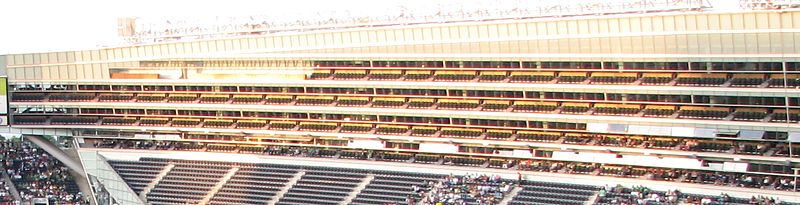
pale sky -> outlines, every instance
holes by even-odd
[[[300,13],[314,11],[334,11],[349,10],[349,16],[373,16],[396,11],[392,9],[401,6],[409,8],[428,9],[438,6],[451,7],[494,7],[500,3],[515,2],[528,5],[535,4],[550,4],[559,2],[550,0],[221,0],[217,1],[199,0],[34,0],[7,0],[0,2],[0,54],[60,51],[95,48],[99,45],[113,45],[117,38],[117,18],[129,16],[159,18],[205,16],[241,16],[279,13],[283,16],[295,17]],[[712,4],[719,7],[718,2],[729,2],[728,6],[738,6],[738,1],[728,0],[712,0]],[[580,0],[585,1],[632,1],[630,0]]]

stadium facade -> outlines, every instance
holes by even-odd
[[[586,175],[616,175],[622,169],[628,179],[639,179],[664,170],[701,173],[723,173],[796,180],[800,150],[800,107],[800,10],[776,10],[659,12],[397,25],[289,31],[270,34],[156,43],[90,50],[0,56],[0,67],[7,72],[11,132],[27,135],[75,136],[83,167],[94,185],[100,183],[119,204],[166,203],[163,198],[139,195],[143,191],[130,188],[137,186],[113,170],[106,160],[130,159],[134,155],[221,161],[256,162],[237,158],[235,154],[189,156],[172,153],[160,155],[144,150],[96,148],[102,140],[117,139],[145,142],[173,142],[194,151],[240,152],[274,146],[310,147],[337,151],[336,157],[382,152],[402,161],[431,159],[431,163],[503,168],[550,162],[576,163],[576,183]],[[799,202],[796,192],[790,191],[721,186],[708,192],[756,193]],[[631,183],[648,183],[643,179]]]

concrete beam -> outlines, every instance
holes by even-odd
[[[85,172],[80,162],[76,159],[70,157],[63,151],[54,144],[42,136],[36,135],[24,135],[24,139],[26,139],[32,142],[51,155],[60,161],[68,168],[74,171],[79,175],[82,176],[86,176]],[[86,177],[82,177],[83,179],[75,179],[78,180],[85,180]]]

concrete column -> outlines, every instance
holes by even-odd
[[[26,139],[32,142],[45,151],[60,161],[68,168],[74,171],[81,176],[86,176],[83,168],[78,160],[70,157],[63,151],[51,142],[41,136],[35,135],[24,135],[24,139]],[[84,179],[75,179],[78,180],[86,180]]]

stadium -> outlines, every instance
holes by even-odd
[[[556,2],[538,1],[437,8],[428,10],[396,9],[376,16],[318,12],[316,18],[299,19],[266,15],[208,19],[118,18],[118,32],[124,43],[92,49],[0,55],[3,95],[1,152],[4,171],[0,185],[0,204],[38,204],[159,205],[163,204],[378,205],[447,205],[722,204],[800,204],[800,123],[800,1],[784,0],[589,0]]]

